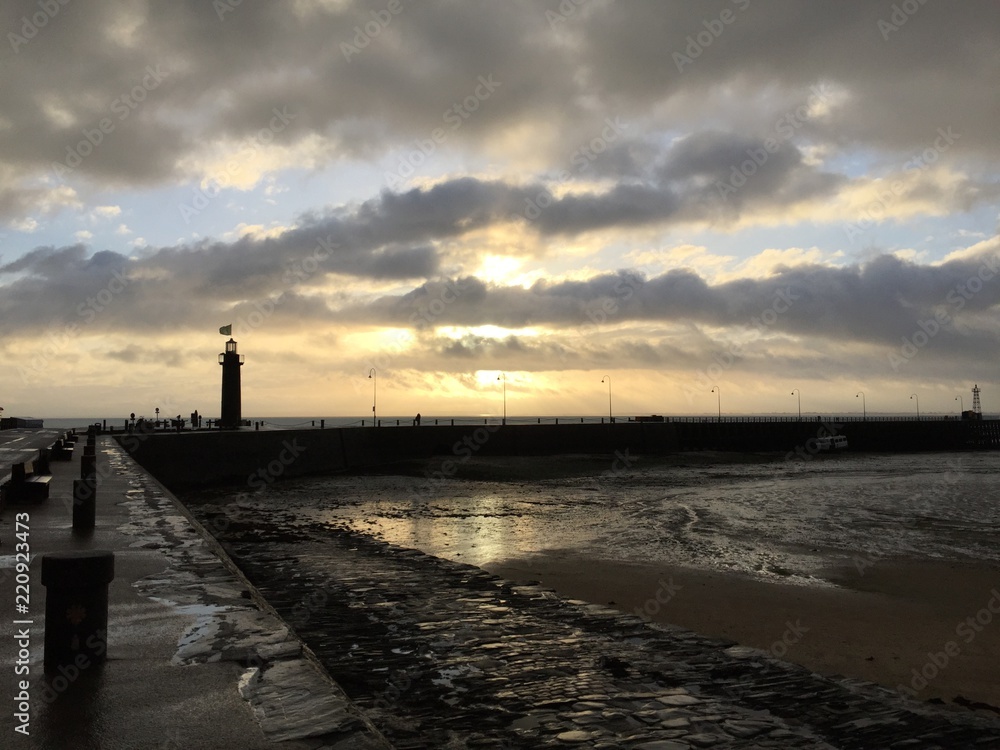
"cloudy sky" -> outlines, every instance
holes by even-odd
[[[616,414],[708,414],[717,410],[716,385],[724,413],[795,412],[799,388],[803,412],[833,414],[868,410],[911,414],[917,394],[922,413],[955,411],[978,381],[986,411],[1000,411],[1000,236],[1000,6],[994,2],[866,2],[567,0],[372,0],[49,2],[4,2],[0,15],[0,349],[0,401],[8,415],[117,417],[129,413],[219,413],[221,326],[231,322],[243,355],[244,415],[370,415],[375,367],[380,414],[498,415],[505,374],[509,415],[606,414],[609,375]]]

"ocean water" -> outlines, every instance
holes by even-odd
[[[790,461],[764,456],[733,457],[701,453],[683,454],[661,459],[624,456],[471,459],[454,468],[439,460],[405,467],[405,473],[337,476],[286,481],[259,490],[233,489],[190,492],[181,498],[194,507],[225,505],[227,518],[289,526],[305,524],[350,530],[442,557],[478,565],[542,554],[577,553],[604,560],[672,564],[812,585],[828,585],[822,574],[832,566],[894,558],[983,563],[1000,567],[1000,452],[970,452],[897,455],[849,454]]]

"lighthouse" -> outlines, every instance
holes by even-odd
[[[237,342],[231,338],[225,343],[225,352],[219,354],[219,363],[222,367],[221,416],[219,420],[219,426],[224,429],[235,429],[239,427],[241,422],[241,383],[240,368],[244,363],[244,356],[237,353]]]

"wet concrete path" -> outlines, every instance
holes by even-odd
[[[539,587],[513,585],[477,568],[393,546],[343,529],[298,521],[292,515],[226,507],[224,517],[217,506],[192,506],[268,600],[314,651],[332,676],[397,748],[511,748],[568,747],[679,750],[686,748],[1000,748],[1000,721],[905,701],[891,691],[853,681],[827,679],[752,650],[653,624],[609,608],[564,600]]]

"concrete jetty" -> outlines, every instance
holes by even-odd
[[[73,533],[72,524],[72,480],[80,474],[79,459],[54,464],[51,496],[42,503],[4,507],[0,520],[0,592],[8,616],[15,598],[16,535],[26,524],[30,554],[30,604],[26,613],[6,617],[5,632],[13,619],[32,623],[14,626],[28,636],[0,640],[0,661],[8,667],[0,680],[8,704],[20,693],[19,681],[28,680],[28,720],[9,709],[0,713],[0,745],[8,748],[105,750],[113,747],[166,750],[230,748],[312,750],[319,748],[389,748],[388,744],[328,676],[310,652],[232,564],[210,536],[157,481],[139,467],[112,439],[98,439],[97,525],[90,534]],[[46,589],[41,582],[41,559],[46,553],[105,548],[115,553],[115,577],[110,585],[107,660],[103,665],[86,664],[43,676]]]

